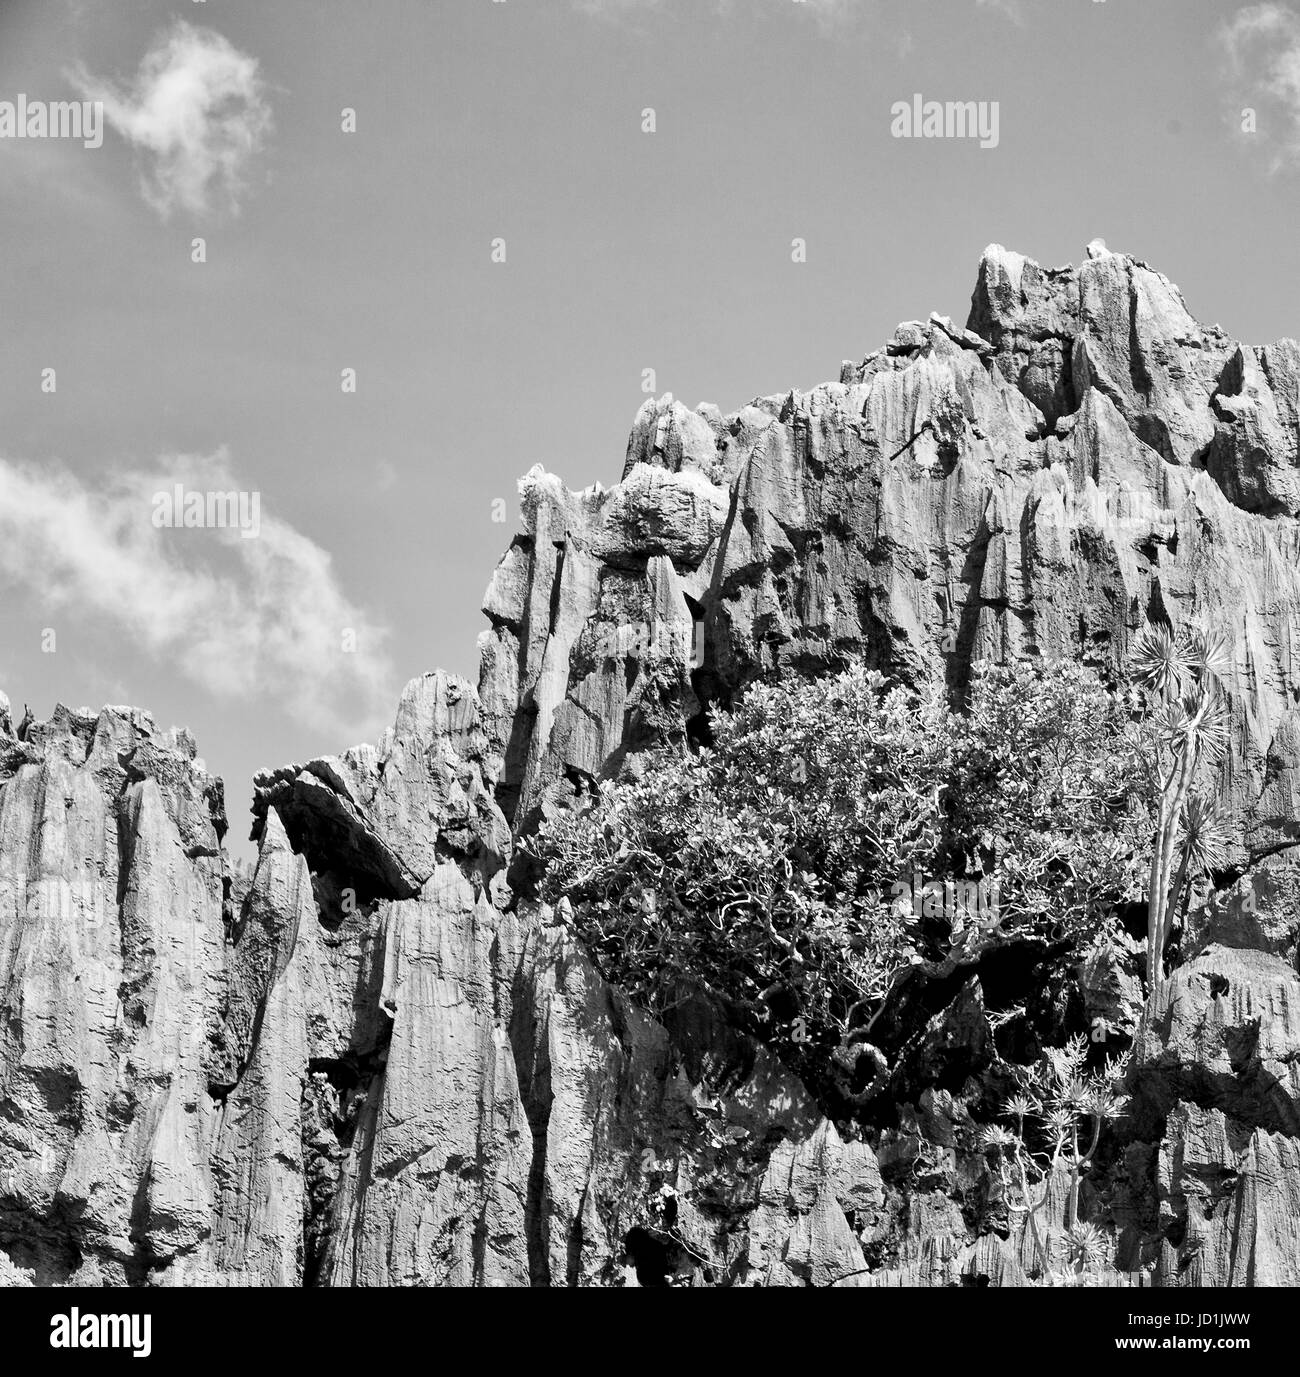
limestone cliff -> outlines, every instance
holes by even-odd
[[[1240,824],[1235,869],[1193,918],[1176,976],[1148,1008],[1122,968],[1079,970],[1079,997],[1139,1044],[1133,1105],[1084,1190],[1086,1211],[1108,1234],[1112,1284],[1256,1285],[1300,1282],[1300,881],[1287,863],[1300,815],[1300,349],[1291,341],[1255,349],[1196,322],[1167,278],[1094,242],[1081,267],[1050,270],[996,246],[985,251],[966,327],[939,316],[901,325],[887,345],[811,392],[759,399],[732,416],[663,399],[637,414],[620,482],[575,494],[537,468],[522,482],[523,525],[487,590],[478,689],[439,672],[413,681],[379,744],[261,774],[254,785],[258,863],[246,875],[223,852],[224,798],[187,737],[124,707],[15,724],[0,707],[0,1283],[425,1285],[704,1284],[1024,1284],[1034,1255],[975,1136],[993,1034],[978,971],[914,1035],[936,1069],[934,1084],[898,1086],[886,1123],[834,1125],[794,1075],[701,1002],[655,1024],[600,978],[558,915],[532,902],[514,852],[520,832],[663,737],[705,735],[704,710],[773,668],[816,674],[857,655],[911,682],[938,673],[960,694],[975,659],[1067,654],[1115,675],[1148,617],[1215,625],[1232,645],[1233,738],[1222,781]],[[1060,1223],[1067,1189],[1053,1180],[1045,1216]]]

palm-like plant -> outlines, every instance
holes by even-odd
[[[1015,1120],[1015,1129],[990,1124],[979,1134],[979,1147],[989,1157],[1006,1193],[1011,1211],[1024,1214],[1040,1279],[1048,1284],[1084,1284],[1083,1277],[1102,1262],[1108,1250],[1104,1231],[1080,1219],[1080,1186],[1097,1150],[1104,1123],[1124,1116],[1129,1098],[1120,1092],[1130,1054],[1107,1058],[1102,1070],[1085,1070],[1090,1045],[1084,1035],[1076,1035],[1062,1048],[1046,1049],[1043,1061],[1033,1068],[1010,1067],[1021,1089],[1004,1104],[1003,1116]],[[1062,1237],[1040,1232],[1038,1217],[1048,1202],[1050,1179],[1062,1164],[1070,1169]],[[1029,1136],[1037,1136],[1048,1145],[1048,1151],[1031,1151]],[[1031,1135],[1025,1121],[1038,1119],[1038,1135]],[[1053,1258],[1062,1260],[1063,1270],[1053,1271]]]
[[[1163,979],[1163,954],[1189,880],[1224,863],[1229,836],[1212,798],[1191,792],[1201,765],[1217,760],[1228,738],[1228,709],[1221,685],[1231,663],[1227,645],[1220,633],[1184,630],[1175,636],[1168,626],[1147,627],[1138,639],[1132,654],[1132,677],[1154,700],[1148,719],[1155,730],[1155,780],[1157,803],[1157,825],[1149,877],[1147,966],[1148,988],[1155,993]]]

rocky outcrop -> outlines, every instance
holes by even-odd
[[[901,325],[888,344],[813,391],[759,399],[730,417],[663,398],[640,409],[619,483],[574,494],[538,468],[522,480],[523,525],[486,592],[478,688],[439,672],[412,681],[378,744],[264,773],[255,782],[257,866],[245,873],[223,852],[224,798],[187,737],[123,707],[22,720],[0,705],[0,1283],[330,1285],[1021,1285],[1042,1275],[1042,1258],[979,1131],[995,1107],[999,1049],[977,972],[916,1030],[914,1064],[937,1069],[874,1121],[836,1122],[782,1063],[695,997],[658,1024],[604,981],[558,914],[530,900],[518,836],[665,737],[708,738],[707,711],[775,668],[817,674],[855,655],[914,683],[938,674],[960,695],[975,660],[1064,654],[1116,674],[1148,617],[1217,626],[1231,643],[1233,733],[1222,781],[1240,826],[1233,878],[1189,917],[1176,975],[1147,1007],[1121,954],[1082,953],[1076,980],[1085,1026],[1137,1049],[1132,1114],[1109,1134],[1080,1188],[1083,1212],[1110,1240],[1099,1285],[1296,1285],[1300,890],[1286,859],[1297,832],[1300,353],[1290,341],[1256,350],[1197,324],[1167,278],[1094,242],[1080,268],[1048,270],[997,246],[985,251],[966,327],[940,316]],[[1048,1180],[1035,1227],[1059,1235],[1070,1184],[1060,1171]]]

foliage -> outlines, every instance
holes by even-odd
[[[976,668],[966,711],[953,710],[938,686],[916,695],[859,666],[820,680],[791,679],[752,686],[732,712],[713,712],[711,750],[666,746],[641,758],[639,778],[603,784],[585,808],[560,813],[528,845],[542,865],[541,897],[559,905],[605,972],[656,1013],[700,988],[724,1002],[738,1020],[803,1062],[837,1056],[842,1067],[903,982],[950,974],[999,944],[1031,941],[1068,947],[1105,927],[1109,906],[1141,896],[1141,863],[1150,824],[1140,805],[1143,760],[1126,705],[1076,664],[1058,663]]]

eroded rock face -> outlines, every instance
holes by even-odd
[[[1291,341],[1255,350],[1194,322],[1176,287],[1146,265],[1094,244],[1081,268],[1047,270],[996,245],[984,253],[967,329],[941,317],[901,325],[890,343],[813,391],[759,399],[726,419],[709,406],[692,412],[670,397],[644,404],[633,429],[621,484],[574,494],[537,469],[524,482],[524,525],[486,595],[480,690],[488,730],[503,761],[503,801],[511,818],[525,824],[588,776],[616,774],[629,743],[691,726],[705,702],[725,702],[755,675],[779,666],[817,672],[855,655],[912,680],[938,673],[959,689],[974,659],[1066,655],[1115,674],[1147,619],[1214,625],[1228,637],[1234,665],[1230,686],[1236,725],[1225,781],[1240,818],[1244,860],[1295,840],[1300,752],[1297,657],[1300,527],[1294,519],[1300,355]]]
[[[254,782],[259,862],[245,874],[222,852],[223,798],[188,739],[127,708],[15,721],[0,704],[0,1283],[363,1285],[884,1285],[1027,1284],[1043,1263],[978,1132],[989,1116],[995,1038],[976,973],[918,1030],[915,1057],[946,1069],[880,1128],[834,1124],[790,1070],[697,999],[655,1023],[602,979],[557,914],[528,900],[514,851],[521,832],[664,737],[705,734],[704,710],[776,667],[816,674],[856,655],[914,682],[938,674],[960,692],[976,659],[1066,654],[1113,673],[1147,617],[1214,624],[1232,643],[1234,734],[1223,781],[1240,819],[1239,883],[1190,915],[1176,976],[1148,1006],[1120,961],[1094,953],[1080,960],[1078,986],[1088,1025],[1139,1049],[1133,1106],[1080,1186],[1082,1209],[1110,1239],[1104,1284],[1296,1285],[1300,885],[1285,859],[1296,835],[1300,734],[1294,641],[1300,584],[1300,353],[1291,341],[1257,350],[1197,324],[1165,277],[1095,242],[1081,267],[1049,270],[996,246],[985,252],[965,329],[940,316],[901,325],[887,345],[812,392],[759,399],[735,414],[648,401],[635,420],[620,483],[575,494],[537,468],[522,483],[524,524],[485,594],[479,689],[439,672],[412,681],[379,744],[264,773]],[[1037,1226],[1059,1235],[1071,1184],[1062,1170],[1049,1179]]]
[[[206,774],[185,734],[159,733],[146,713],[108,707],[97,715],[60,709],[51,721],[29,725],[22,740],[0,733],[0,1226],[10,1265],[37,1282],[140,1281],[189,1252],[213,1227],[208,1145],[216,1117],[205,1069],[223,998],[223,871],[219,842],[225,829],[219,786]]]

